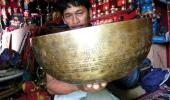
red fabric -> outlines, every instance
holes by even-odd
[[[122,0],[118,0],[117,2],[117,6],[122,6],[123,4],[122,5]]]
[[[47,91],[43,91],[38,88],[37,87],[34,82],[30,81],[25,81],[22,86],[24,93],[22,96],[17,99],[18,100],[51,100],[50,95],[49,96]]]
[[[170,70],[170,42],[167,47],[167,66]]]
[[[18,98],[17,100],[51,100],[51,99],[47,92],[43,91],[35,91],[37,92],[33,92],[29,94],[26,94]]]

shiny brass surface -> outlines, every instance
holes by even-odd
[[[132,20],[119,22],[94,26],[62,32],[36,37],[32,38],[33,49],[37,60],[40,65],[44,67],[45,71],[50,74],[57,79],[72,83],[79,84],[88,82],[99,81],[108,81],[115,80],[127,75],[129,73],[134,69],[139,66],[146,57],[150,49],[151,44],[152,28],[150,19],[134,19]]]

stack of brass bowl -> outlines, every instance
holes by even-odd
[[[143,19],[136,19],[125,21],[101,25],[78,29],[46,35],[32,38],[33,49],[35,54],[36,59],[40,65],[44,67],[45,71],[57,79],[60,80],[76,84],[87,83],[85,82],[104,81],[110,81],[118,79],[125,76],[129,73],[134,69],[139,66],[146,57],[150,49],[151,43],[152,29],[151,20],[142,18]]]

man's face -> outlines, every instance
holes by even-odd
[[[68,25],[70,29],[74,29],[78,28],[87,27],[89,24],[89,18],[90,20],[89,11],[83,6],[76,6],[70,5],[70,7],[68,7],[65,11],[64,9],[63,15],[63,19],[64,23]]]

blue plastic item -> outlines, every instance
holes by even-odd
[[[168,41],[167,42],[165,36],[153,36],[152,41],[152,43],[167,43]]]
[[[165,75],[169,73],[168,70],[163,70],[160,68],[154,68],[144,76],[141,81],[141,85],[143,89],[147,92],[152,92],[158,89],[159,89],[160,85],[165,78]]]

